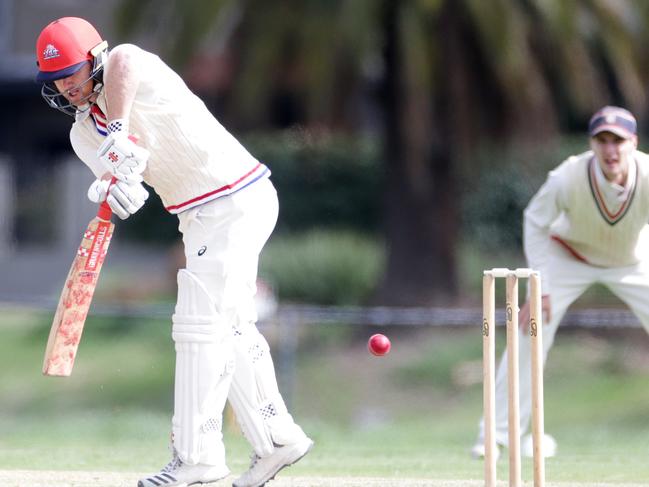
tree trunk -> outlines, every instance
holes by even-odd
[[[430,86],[412,79],[416,67],[408,66],[405,60],[400,31],[403,4],[397,0],[385,0],[383,16],[385,78],[381,100],[384,104],[384,135],[387,181],[385,193],[385,229],[387,249],[387,269],[376,300],[387,305],[429,305],[449,302],[457,293],[456,250],[458,219],[458,203],[452,156],[445,142],[434,144],[432,93]]]

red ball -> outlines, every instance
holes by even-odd
[[[378,356],[382,356],[386,354],[390,351],[391,346],[391,342],[385,335],[381,334],[374,334],[369,338],[368,343],[368,349],[371,354]]]

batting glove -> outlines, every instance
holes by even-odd
[[[108,192],[108,188],[110,184],[110,180],[106,180],[96,179],[90,186],[87,194],[90,201],[97,204],[101,203],[106,200]]]
[[[124,220],[138,211],[142,207],[149,196],[148,192],[141,183],[129,183],[120,180],[108,187],[108,193],[106,200],[112,210],[120,219]]]
[[[116,178],[121,181],[132,183],[141,183],[143,180],[142,174],[146,167],[147,162],[150,155],[149,151],[137,145],[133,139],[128,133],[128,123],[124,120],[119,119],[109,122],[107,127],[109,132],[106,138],[97,151],[97,155],[100,161],[111,174]]]

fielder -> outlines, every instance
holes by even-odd
[[[38,38],[36,48],[39,69],[37,80],[43,83],[42,94],[49,105],[74,117],[69,139],[75,152],[97,177],[87,194],[95,204],[107,200],[114,213],[124,220],[141,208],[149,195],[141,182],[145,182],[157,192],[168,211],[178,215],[187,265],[178,272],[178,296],[171,329],[176,351],[174,410],[172,425],[173,459],[160,472],[140,480],[138,487],[182,486],[216,481],[229,475],[221,431],[224,402],[229,399],[242,431],[254,450],[250,469],[234,481],[233,487],[261,487],[281,469],[297,461],[314,445],[289,414],[278,388],[268,344],[257,329],[254,303],[258,258],[262,248],[274,228],[278,213],[278,200],[266,166],[259,162],[213,117],[202,102],[187,87],[179,76],[155,55],[127,43],[108,51],[108,46],[91,24],[81,18],[65,17],[48,24]]]
[[[544,359],[552,345],[559,324],[569,306],[593,284],[601,283],[628,305],[649,332],[649,240],[649,156],[638,149],[636,117],[623,108],[606,106],[594,114],[589,123],[590,151],[569,158],[549,173],[546,181],[524,210],[524,248],[528,266],[541,271],[543,295],[542,308],[546,321],[543,331]],[[528,429],[531,413],[531,374],[530,343],[526,328],[529,321],[529,301],[520,309],[519,320],[521,326],[519,366],[520,374],[520,421],[522,434]],[[496,380],[496,442],[502,446],[508,446],[507,361],[505,352],[499,367]],[[471,451],[474,457],[484,456],[484,425],[481,421],[477,442]],[[546,435],[544,443],[545,455],[552,456],[557,448],[552,436]],[[531,457],[531,440],[529,436],[522,441],[522,451]]]

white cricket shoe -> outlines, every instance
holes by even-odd
[[[551,435],[545,434],[543,438],[543,455],[545,458],[554,457],[557,451],[557,442]],[[533,458],[533,438],[531,434],[526,434],[521,440],[521,455],[528,458]],[[485,455],[485,447],[483,439],[478,439],[477,441],[471,449],[471,456],[476,459],[482,459]],[[496,459],[498,459],[500,454],[500,447],[502,446],[507,447],[505,445],[496,444]]]
[[[184,464],[175,452],[172,460],[158,473],[139,480],[138,487],[185,487],[196,484],[215,482],[228,476],[230,472],[226,465],[210,465],[202,464],[190,465]]]
[[[249,470],[245,472],[233,482],[232,487],[260,487],[265,485],[268,481],[273,479],[280,470],[295,463],[307,454],[314,444],[310,438],[306,437],[295,444],[281,446],[277,446],[272,454],[262,458],[253,453],[251,456],[251,461]]]
[[[471,449],[471,454],[472,458],[477,459],[483,459],[485,456],[485,445],[483,439],[478,439],[474,445]],[[496,460],[498,460],[500,455],[500,445],[496,443],[496,448],[495,452]]]
[[[542,444],[543,453],[543,457],[547,458],[555,456],[557,451],[557,442],[552,436],[548,434],[544,434]],[[524,457],[531,458],[533,457],[533,438],[531,434],[527,434],[521,441],[521,452]]]

